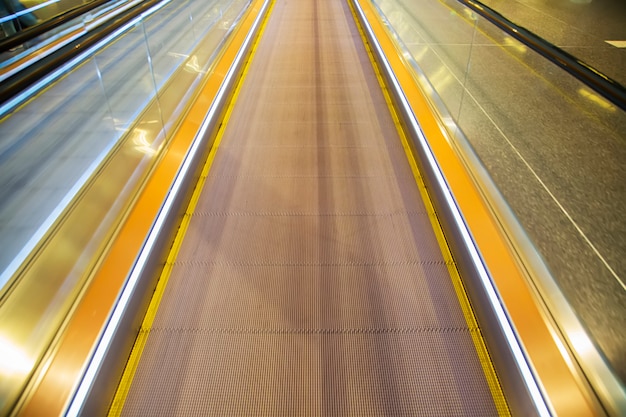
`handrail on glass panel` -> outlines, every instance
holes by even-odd
[[[28,99],[28,95],[24,94],[25,90],[47,76],[59,67],[85,51],[137,16],[159,3],[162,0],[148,0],[146,1],[132,2],[131,7],[125,10],[124,5],[119,7],[124,10],[119,15],[114,11],[106,15],[101,23],[94,27],[89,27],[82,31],[78,37],[72,39],[50,55],[36,62],[25,70],[12,75],[2,82],[2,89],[0,89],[0,102],[3,106],[2,112],[15,106],[7,106],[8,101],[17,98],[18,103]],[[113,25],[112,19],[116,19]]]
[[[51,58],[54,54],[73,42],[102,26],[113,19],[124,14],[129,10],[141,3],[144,0],[109,0],[73,18],[65,19],[41,34],[10,49],[0,49],[0,84],[13,77],[19,76],[20,72],[31,71],[38,63]],[[14,29],[16,22],[8,21],[0,24],[6,37],[8,27],[9,35]],[[42,17],[37,19],[40,25],[47,24],[47,20],[55,19],[54,15],[49,18]],[[0,19],[0,23],[5,19],[11,19],[11,15]]]
[[[496,11],[477,0],[457,0],[511,36],[565,70],[623,110],[626,110],[626,88],[616,81],[579,59],[523,27],[517,25]]]
[[[71,1],[71,7],[52,17],[41,21],[33,16],[34,11],[53,3],[57,3],[61,0],[51,0],[53,1],[42,2],[37,5],[19,12],[15,11],[10,15],[0,19],[0,23],[12,23],[7,19],[16,20],[23,19],[23,16],[31,16],[30,20],[34,20],[34,24],[16,32],[0,40],[0,52],[7,51],[33,39],[70,21],[75,18],[88,12],[110,1],[111,0],[93,0],[86,3],[81,2],[77,6]],[[13,0],[15,4],[21,4],[17,0]]]

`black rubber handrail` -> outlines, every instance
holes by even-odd
[[[71,42],[64,46],[54,53],[40,60],[5,80],[0,85],[0,104],[7,101],[57,68],[107,36],[134,18],[164,0],[148,0],[139,4],[120,15]]]
[[[75,7],[64,12],[54,17],[36,25],[21,31],[16,34],[1,40],[0,41],[0,52],[5,52],[35,38],[80,16],[110,1],[111,0],[94,0],[92,2]]]
[[[596,69],[523,27],[517,25],[486,5],[476,0],[457,0],[511,36],[524,44],[577,78],[596,92],[622,109],[626,111],[626,89],[619,83]]]

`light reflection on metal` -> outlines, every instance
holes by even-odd
[[[429,77],[430,82],[434,86],[437,91],[441,92],[447,85],[451,83],[455,79],[451,75],[449,70],[445,66],[441,66],[436,72]]]
[[[149,156],[155,155],[159,149],[154,149],[149,141],[147,136],[148,134],[147,130],[137,128],[135,131],[135,137],[133,138],[133,142],[135,145],[135,149]]]
[[[471,21],[476,21],[478,18],[477,14],[472,11],[472,10],[468,8],[464,8],[463,11]]]
[[[596,349],[589,337],[582,329],[578,329],[580,330],[574,332],[570,332],[568,335],[570,339],[570,343],[575,347],[576,351],[585,356],[589,354],[594,352]]]
[[[616,107],[608,101],[599,95],[583,87],[578,90],[578,92],[581,96],[587,99],[604,109],[612,112],[616,112]]]
[[[14,344],[12,340],[3,334],[0,334],[0,379],[7,381],[14,377],[27,375],[32,369],[34,362],[20,347],[19,345]]]
[[[511,37],[507,36],[505,36],[504,41],[504,45],[513,49],[523,54],[527,52],[528,48],[522,43]]]
[[[408,50],[403,54],[404,58],[408,61],[415,60],[416,62],[420,62],[422,60],[429,50],[429,47],[426,45],[422,45],[418,50],[414,51],[408,51]]]
[[[626,48],[626,41],[624,40],[605,40],[605,42],[617,48]]]
[[[192,71],[197,73],[201,73],[203,72],[198,60],[197,56],[193,55],[188,61],[185,65],[186,68]]]

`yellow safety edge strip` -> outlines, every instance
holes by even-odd
[[[134,376],[145,346],[162,298],[180,249],[210,170],[232,112],[253,57],[256,51],[258,43],[265,29],[269,17],[274,4],[274,0],[270,3],[257,35],[251,47],[250,53],[239,78],[212,146],[199,178],[196,184],[191,198],[182,220],[162,271],[139,332],[109,411],[108,416],[113,417],[120,416]]]
[[[447,241],[422,177],[405,133],[404,127],[398,115],[396,108],[390,95],[386,84],[372,50],[351,2],[348,2],[371,62],[400,138],[417,185],[423,200],[432,226],[449,273],[461,308],[465,319],[490,391],[499,416],[511,416],[511,414],[494,367],[486,346],[463,284],[456,264],[453,258]]]

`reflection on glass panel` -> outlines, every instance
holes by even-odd
[[[169,79],[173,73],[188,57],[195,43],[191,30],[191,24],[188,11],[188,1],[175,1],[164,7],[161,13],[151,16],[144,22],[148,39],[148,43],[157,90],[162,88],[165,81]]]
[[[626,176],[626,114],[558,67],[453,0],[375,0],[420,69],[424,73],[460,129],[455,132],[459,138],[467,139],[546,262],[560,288],[593,338],[622,380],[626,380],[626,365],[623,361],[623,353],[626,348],[626,333],[617,331],[626,327],[626,221],[623,211],[626,194],[624,183]]]
[[[243,2],[239,0],[229,0],[222,2],[213,1],[209,3],[210,7],[203,8],[201,9],[194,5],[190,8],[191,16],[196,36],[202,37],[206,32],[206,28],[207,26],[211,27],[219,21],[223,26],[229,22],[228,18],[224,19],[224,15],[228,14],[228,9],[235,4],[243,4]]]
[[[134,28],[126,33],[95,56],[106,95],[106,101],[98,105],[110,109],[117,134],[115,140],[126,132],[130,126],[137,118],[140,113],[156,95],[155,85],[150,66],[149,57],[143,23],[138,23]]]
[[[49,20],[85,4],[93,3],[96,0],[2,0],[0,3],[0,29],[1,27],[0,39],[14,35],[19,32]]]
[[[163,8],[163,13],[146,20],[146,28],[156,83],[159,89],[159,104],[168,136],[172,131],[171,127],[183,108],[180,104],[186,102],[186,96],[193,91],[192,86],[199,81],[199,77],[206,71],[211,58],[246,5],[249,0],[200,2],[183,0],[175,1]],[[175,74],[175,81],[171,80]]]
[[[15,396],[15,391],[22,388],[18,385],[13,384],[15,380],[20,380],[27,377],[30,373],[35,361],[28,353],[24,351],[21,345],[12,339],[11,335],[0,333],[0,375],[4,376],[0,380],[0,392],[8,396],[0,400],[0,411],[8,411],[11,404],[6,403],[8,399]]]
[[[45,8],[46,4],[40,4],[44,2],[37,2],[33,5],[25,6],[26,3],[19,0],[2,0],[0,3],[0,27],[2,30],[2,37],[8,37],[13,35],[20,31],[24,30],[37,24],[41,21],[36,12],[41,13],[41,10]],[[48,4],[57,2],[48,2]]]
[[[84,35],[95,27],[102,26],[124,10],[123,6],[140,0],[0,0],[0,82],[16,73]],[[13,14],[14,7],[24,7],[22,11]],[[14,4],[22,6],[10,6]]]
[[[462,83],[465,71],[469,63],[472,46],[471,43],[474,31],[474,24],[459,24],[460,18],[457,13],[441,13],[439,2],[427,1],[421,1],[419,7],[407,0],[381,0],[377,2],[396,30],[402,37],[402,41],[410,52],[412,56],[442,99],[451,114],[456,117],[459,113],[463,95]]]
[[[173,124],[169,119],[184,107],[181,102],[198,76],[206,67],[210,54],[193,55],[193,59],[187,59],[198,43],[187,31],[176,31],[176,27],[188,25],[191,14],[214,17],[216,8],[221,16],[238,16],[246,2],[241,0],[234,8],[230,0],[221,4],[196,2],[191,10],[189,0],[179,0],[162,9],[145,24],[141,21],[29,102],[0,120],[0,229],[0,287],[4,287],[17,268],[88,179],[124,136],[129,134],[139,152],[151,156],[163,145],[164,121]],[[202,44],[213,52],[226,32],[214,24],[203,30],[215,32],[216,38]],[[188,76],[170,82],[171,75],[179,69]],[[157,81],[161,86],[158,96],[156,86]]]
[[[115,131],[108,110],[101,104],[106,102],[104,92],[98,80],[97,69],[93,60],[89,60],[71,75],[59,81],[56,88],[47,90],[23,107],[4,118],[0,126],[2,140],[0,144],[0,224],[0,274],[15,259],[22,248],[33,246],[28,244],[31,239],[38,240],[51,221],[71,196],[73,187],[101,153],[105,152]],[[8,277],[3,277],[0,283],[4,283]]]

